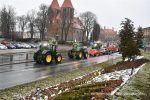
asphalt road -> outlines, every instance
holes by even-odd
[[[36,62],[25,63],[9,65],[0,66],[0,89],[3,89],[18,85],[34,81],[40,79],[50,76],[52,76],[57,75],[57,74],[66,72],[82,68],[83,67],[88,67],[88,66],[103,62],[108,60],[109,59],[114,58],[119,56],[121,55],[115,54],[113,56],[111,55],[107,55],[96,57],[92,57],[85,60],[85,59],[79,61],[77,60],[71,60],[66,56],[65,55],[61,64],[55,64],[54,62],[50,65],[41,65],[34,63]]]

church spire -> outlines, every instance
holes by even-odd
[[[57,0],[53,0],[50,6],[52,8],[56,9],[60,9],[60,7]]]
[[[63,5],[62,3],[62,8],[73,8],[73,6],[71,0],[64,0]]]

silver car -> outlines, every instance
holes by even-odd
[[[0,45],[0,50],[8,49],[5,45],[1,44]]]

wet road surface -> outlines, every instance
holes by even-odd
[[[37,64],[34,62],[26,63],[16,64],[10,65],[0,66],[0,89],[3,89],[14,86],[26,83],[41,79],[46,77],[51,76],[57,75],[57,74],[66,72],[82,68],[82,67],[86,67],[99,63],[106,61],[109,59],[114,58],[119,56],[121,55],[115,54],[113,56],[111,55],[107,55],[96,57],[92,57],[87,59],[79,60],[81,61],[75,60],[69,60],[68,57],[63,58],[63,60],[61,64],[55,64],[55,62],[49,65],[41,65]]]

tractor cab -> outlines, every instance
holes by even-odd
[[[73,48],[73,50],[77,51],[83,48],[83,45],[80,43],[74,43],[73,46],[72,50]]]
[[[54,52],[55,52],[57,48],[57,44],[52,43],[47,41],[45,41],[41,43],[40,48],[42,50],[50,50]]]

